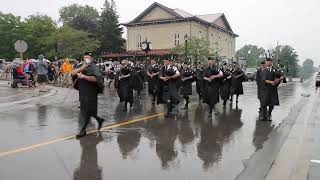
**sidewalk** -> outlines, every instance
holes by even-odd
[[[319,109],[320,105],[320,91],[316,92],[313,84],[307,92],[306,90],[305,94],[310,94],[310,97],[303,97],[307,98],[307,102],[298,115],[295,121],[292,121],[293,125],[287,138],[281,148],[275,159],[269,172],[266,177],[266,180],[286,180],[290,179],[295,180],[303,180],[307,179],[314,180],[320,180],[320,135],[320,113]]]

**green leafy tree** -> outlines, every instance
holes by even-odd
[[[19,53],[15,51],[14,47],[14,43],[18,40],[23,38],[23,33],[21,17],[17,16],[15,16],[12,14],[5,14],[1,12],[0,13],[0,35],[1,39],[0,44],[0,58],[4,58],[11,61],[12,60],[16,57],[19,57]]]
[[[302,69],[304,74],[307,74],[312,75],[315,71],[314,65],[314,61],[310,59],[306,59],[303,63]]]
[[[249,44],[242,47],[241,49],[237,50],[236,55],[237,58],[245,58],[247,63],[247,67],[255,67],[259,66],[259,62],[263,59],[265,59],[265,52],[266,52],[264,48]]]
[[[298,64],[299,60],[298,57],[299,57],[294,48],[288,45],[284,45],[286,46],[279,46],[275,48],[277,49],[278,47],[278,53],[279,53],[278,57],[278,61],[277,61],[281,67],[286,67],[287,70],[283,72],[285,72],[285,74],[294,77],[298,77],[299,73],[299,68]]]
[[[99,15],[98,11],[94,7],[90,6],[87,5],[83,6],[76,4],[71,4],[73,5],[66,6],[62,8],[59,10],[60,16],[60,21],[64,24],[62,25],[67,25],[77,30],[80,30],[88,32],[92,34],[92,35],[96,35],[98,28]]]
[[[47,37],[51,36],[57,29],[57,25],[55,21],[50,17],[46,15],[36,14],[37,15],[32,15],[27,18],[23,24],[21,28],[23,31],[23,38],[28,44],[28,51],[24,55],[30,58],[35,58],[40,54],[44,54],[50,50],[51,48],[47,41]]]
[[[217,53],[210,54],[209,43],[208,41],[204,39],[200,39],[195,37],[193,37],[189,39],[187,43],[188,58],[192,60],[190,61],[193,63],[195,63],[197,59],[197,62],[201,62],[204,63],[209,56],[213,56]],[[179,61],[182,62],[185,60],[186,52],[185,53],[186,48],[186,44],[184,43],[183,43],[172,49],[172,52],[179,55]]]
[[[116,10],[116,6],[113,0],[109,1],[110,0],[106,0],[102,9],[102,11],[99,22],[99,31],[98,36],[99,34],[99,39],[101,42],[101,46],[99,50],[100,54],[103,51],[122,51],[124,46],[125,41],[122,37],[123,29],[124,28],[120,27],[119,20],[118,22],[119,17]]]
[[[82,31],[76,30],[68,26],[64,26],[60,28],[49,37],[47,39],[48,44],[51,46],[50,51],[48,51],[48,55],[46,56],[53,57],[57,54],[56,53],[54,47],[58,41],[60,43],[64,46],[63,47],[61,52],[59,52],[59,57],[57,58],[75,58],[77,59],[81,57],[85,51],[95,51],[99,46],[99,41],[98,41],[93,38],[91,38],[89,33]]]

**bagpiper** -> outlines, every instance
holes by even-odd
[[[174,105],[179,103],[178,91],[177,82],[178,84],[178,79],[180,76],[180,72],[179,72],[177,67],[172,64],[172,60],[171,59],[167,59],[165,60],[164,61],[164,65],[161,70],[161,73],[160,78],[162,81],[162,95],[164,100],[167,104],[168,108],[167,112],[165,116],[166,118],[169,117],[174,107]]]
[[[212,117],[212,112],[215,105],[216,104],[219,102],[219,96],[220,82],[220,78],[223,77],[223,73],[222,72],[218,67],[216,62],[217,61],[210,57],[208,59],[208,66],[204,71],[204,84],[203,101],[209,105],[209,117]]]
[[[189,96],[192,95],[192,84],[195,79],[195,75],[194,71],[190,68],[188,62],[184,62],[181,72],[181,82],[180,93],[183,97],[184,100],[185,98],[185,104],[184,109],[188,109],[188,106],[190,102],[190,100]]]
[[[151,59],[150,64],[150,65],[148,68],[147,74],[148,78],[148,93],[152,95],[152,103],[154,106],[156,99],[157,101],[157,103],[161,101],[161,98],[159,90],[160,84],[160,80],[159,76],[160,72],[160,67],[157,63],[155,59]]]
[[[130,106],[130,109],[133,105],[133,88],[132,84],[133,72],[133,65],[127,60],[122,60],[122,64],[121,68],[119,72],[117,72],[115,84],[116,90],[117,88],[117,93],[120,99],[120,103],[123,103],[123,111],[127,111],[127,106],[129,102]]]

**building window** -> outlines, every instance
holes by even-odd
[[[180,43],[180,37],[178,32],[177,32],[174,34],[174,38],[175,46],[178,46]]]
[[[137,44],[137,48],[141,48],[142,40],[142,38],[140,34],[138,34],[137,37],[136,42],[137,42],[136,46]]]
[[[203,32],[199,31],[198,36],[199,39],[202,39],[202,33]]]

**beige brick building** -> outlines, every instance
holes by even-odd
[[[218,52],[219,56],[229,59],[235,58],[235,46],[237,34],[234,33],[229,24],[224,14],[220,13],[216,14],[200,15],[196,16],[179,9],[171,9],[155,2],[137,17],[129,23],[122,24],[127,27],[127,51],[132,51],[141,50],[141,43],[147,39],[152,45],[152,50],[162,50],[174,48],[174,47],[185,42],[184,36],[193,37],[204,38],[209,41],[211,54],[212,53]]]

